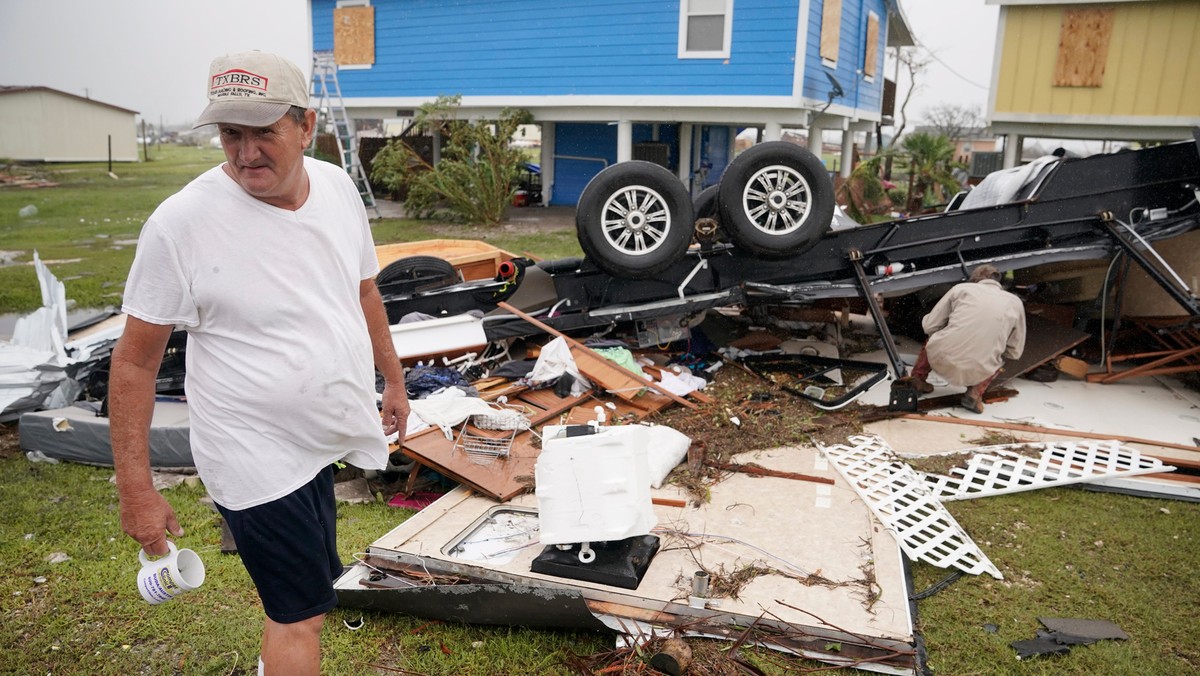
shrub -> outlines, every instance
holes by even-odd
[[[460,96],[442,97],[419,108],[414,123],[421,128],[437,131],[442,136],[441,156],[436,165],[430,164],[401,139],[394,139],[372,159],[371,178],[394,192],[405,193],[405,209],[414,218],[447,217],[453,220],[483,225],[494,225],[503,219],[515,189],[515,182],[525,160],[520,150],[510,147],[510,140],[520,125],[532,120],[529,111],[505,108],[495,120],[463,120],[458,118]]]

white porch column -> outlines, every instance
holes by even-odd
[[[876,137],[874,129],[865,132],[865,140],[863,146],[863,155],[873,155],[877,153]]]
[[[551,200],[554,181],[555,167],[555,122],[542,122],[541,127],[541,138],[540,161],[542,184],[542,206],[548,206]]]
[[[617,143],[617,163],[632,160],[632,123],[627,120],[622,120],[617,122],[617,130],[618,134]]]
[[[685,122],[680,124],[678,144],[679,148],[679,159],[677,171],[679,179],[689,188],[689,194],[691,190],[692,156],[692,148],[693,124]]]
[[[763,128],[761,140],[765,142],[768,141],[777,141],[781,139],[782,135],[782,126],[776,122],[767,122]]]
[[[824,160],[822,156],[823,144],[823,136],[824,128],[815,123],[808,128],[808,150],[819,159]]]
[[[840,176],[847,179],[850,175],[853,167],[853,148],[854,132],[845,128],[842,132],[840,168]]]
[[[1021,151],[1023,144],[1023,138],[1019,135],[1015,133],[1004,135],[1004,147],[1003,168],[1007,169],[1012,168],[1017,166],[1021,157]]]

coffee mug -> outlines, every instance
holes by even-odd
[[[138,588],[143,598],[150,604],[158,604],[169,600],[182,593],[199,587],[205,579],[205,567],[198,555],[190,549],[178,549],[173,542],[168,541],[169,554],[153,560],[149,559],[143,549],[138,552],[142,567],[138,574]]]

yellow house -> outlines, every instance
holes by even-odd
[[[1014,166],[1020,156],[1020,138],[1025,136],[1059,138],[1137,141],[1161,141],[1191,138],[1191,128],[1200,124],[1200,0],[985,0],[1000,8],[988,117],[993,132],[1005,136],[1005,166]]]

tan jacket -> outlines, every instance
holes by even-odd
[[[969,387],[982,381],[1000,368],[1004,358],[1017,359],[1022,354],[1025,342],[1026,326],[1023,304],[1017,296],[1004,290],[997,281],[987,279],[974,283],[962,283],[952,287],[922,320],[923,329],[930,337],[925,345],[931,368],[953,385]]]

